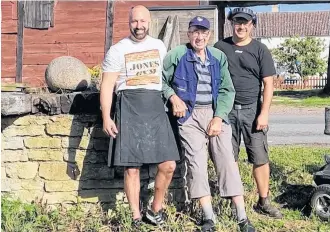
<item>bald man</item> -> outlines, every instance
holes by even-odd
[[[130,35],[111,47],[106,55],[102,66],[103,74],[100,94],[103,120],[103,129],[110,137],[109,157],[108,161],[109,165],[124,166],[124,187],[133,215],[133,226],[138,228],[141,224],[141,215],[139,206],[140,198],[140,167],[145,164],[157,164],[158,170],[155,179],[155,188],[154,199],[151,206],[147,211],[146,216],[151,223],[158,225],[164,223],[164,215],[162,207],[166,191],[171,181],[179,155],[173,132],[166,114],[162,98],[162,65],[163,59],[166,54],[166,48],[163,42],[148,35],[148,31],[151,18],[148,9],[140,5],[131,9],[129,16]],[[116,96],[115,107],[115,114],[112,120],[110,114],[114,91]]]

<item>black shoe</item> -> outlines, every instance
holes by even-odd
[[[146,213],[146,217],[152,224],[156,225],[160,225],[164,223],[165,221],[166,216],[162,208],[161,210],[160,210],[156,213],[155,213],[150,209],[148,209]]]
[[[238,223],[238,224],[240,231],[241,232],[254,232],[256,231],[254,227],[249,220],[250,219],[246,219],[242,221]]]
[[[254,210],[258,213],[272,217],[277,219],[281,219],[283,217],[279,209],[272,205],[271,204],[269,197],[267,197],[263,205],[260,202],[260,201],[254,206]]]
[[[215,230],[215,224],[213,220],[209,219],[205,220],[204,220],[201,225],[201,228],[198,230],[196,231],[203,232],[214,232]]]
[[[139,232],[139,230],[142,225],[142,219],[140,218],[136,219],[133,219],[132,224],[132,229],[134,230],[138,230]]]

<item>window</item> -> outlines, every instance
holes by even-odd
[[[41,29],[48,29],[49,27],[53,27],[54,22],[53,11],[54,5],[54,1],[52,0],[44,0],[40,1],[25,1],[24,4],[24,27],[28,28]]]

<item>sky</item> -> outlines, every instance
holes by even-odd
[[[315,4],[279,4],[279,10],[280,12],[295,11],[329,11],[330,9],[330,3],[321,3]],[[268,6],[261,6],[251,7],[252,10],[256,12],[270,12],[272,7],[271,5],[266,5]]]

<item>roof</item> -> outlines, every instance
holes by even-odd
[[[269,12],[257,13],[258,21],[257,26],[254,30],[253,37],[259,38],[266,37],[279,37],[302,36],[330,36],[330,11],[315,11],[313,12]],[[226,20],[224,33],[225,37],[232,36],[232,28],[229,21]]]

